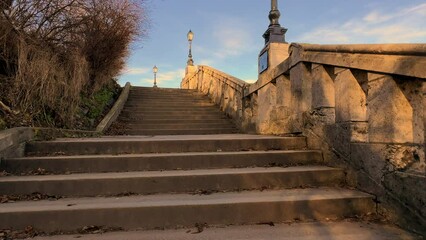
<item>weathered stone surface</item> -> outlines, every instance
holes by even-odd
[[[385,153],[386,160],[392,165],[389,167],[390,171],[398,171],[405,170],[416,171],[422,173],[426,173],[425,160],[424,151],[422,151],[421,146],[415,146],[393,145],[387,145]]]
[[[350,70],[346,69],[338,73],[335,79],[335,91],[336,113],[336,122],[361,121],[367,121],[367,111],[366,106],[367,102],[366,98],[366,94],[361,87],[359,83]]]
[[[424,143],[424,133],[425,127],[423,121],[426,117],[423,112],[426,105],[423,104],[423,99],[424,97],[422,92],[422,88],[426,88],[426,82],[419,79],[408,78],[399,76],[394,76],[393,78],[396,83],[403,94],[409,103],[410,107],[412,108],[413,114],[412,118],[413,138],[412,142],[421,144]]]
[[[413,109],[401,90],[397,84],[391,76],[387,75],[369,74],[369,90],[367,99],[368,105],[369,138],[371,142],[400,143],[413,142]]]
[[[386,175],[384,178],[384,186],[390,191],[397,196],[397,198],[405,204],[411,206],[415,206],[417,211],[424,217],[426,217],[426,188],[423,186],[426,186],[426,175],[406,173],[397,171]]]
[[[426,68],[426,44],[331,45],[293,44],[290,48],[290,57],[273,69],[269,69],[259,76],[259,80],[244,91],[244,96],[252,99],[244,107],[243,118],[263,119],[255,122],[249,119],[243,119],[243,122],[254,124],[259,133],[303,133],[307,138],[309,148],[322,149],[325,160],[334,166],[347,166],[348,181],[354,186],[377,195],[380,209],[394,221],[409,227],[409,221],[424,222],[425,218],[417,216],[413,209],[418,209],[420,200],[400,202],[400,195],[404,194],[408,197],[414,193],[418,187],[414,182],[401,180],[401,185],[394,187],[404,193],[393,193],[390,181],[398,182],[394,176],[396,172],[413,173],[422,175],[426,173],[425,155],[426,119]],[[259,101],[253,101],[255,95],[259,93]],[[419,229],[419,225],[412,224],[411,229]],[[403,188],[411,188],[414,190],[404,192]],[[267,92],[273,87],[273,92]]]
[[[294,67],[290,71],[291,93],[291,106],[290,104],[292,114],[291,119],[292,128],[292,132],[302,132],[303,119],[302,117],[304,112],[310,110],[312,101],[312,86],[313,88],[312,78],[310,72],[310,67],[302,62]]]
[[[273,69],[274,68],[285,60],[289,57],[289,44],[287,43],[269,43],[269,51],[268,49],[269,57],[269,68]]]
[[[426,70],[423,66],[426,64],[425,51],[425,44],[362,44],[340,45],[325,45],[303,44],[299,44],[290,46],[290,53],[293,48],[303,49],[303,55],[298,59],[299,61],[314,62],[320,64],[359,69],[370,71],[415,77],[426,78]]]
[[[4,157],[16,157],[23,156],[24,152],[24,146],[25,142],[31,141],[34,136],[34,130],[31,128],[20,127],[22,128],[14,128],[2,131],[0,131],[0,159]]]
[[[385,154],[387,145],[383,144],[361,144],[355,143],[351,145],[351,154],[350,159],[351,161],[357,169],[365,171],[379,186],[381,182],[385,173],[390,171],[388,169],[388,164],[385,159],[386,159]]]
[[[262,133],[268,134],[273,133],[270,128],[271,122],[271,112],[276,105],[276,86],[273,84],[269,84],[258,91],[258,113],[256,121],[257,123],[257,132]]]
[[[312,108],[317,109],[315,108],[330,107],[335,107],[335,97],[334,76],[331,76],[329,71],[322,65],[313,65],[312,68]]]
[[[425,158],[422,150],[420,146],[414,146],[394,144],[363,144],[353,143],[351,146],[351,160],[358,168],[362,168],[374,179],[379,183],[383,178],[383,176],[391,172],[398,171],[413,171],[423,173],[425,173]]]

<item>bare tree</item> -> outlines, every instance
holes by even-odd
[[[73,117],[79,104],[81,94],[90,94],[111,81],[113,77],[117,76],[123,67],[131,42],[138,36],[145,33],[142,25],[145,19],[141,4],[144,0],[135,1],[127,0],[0,0],[0,77],[0,101],[33,117],[42,114],[56,117],[52,122],[72,123]]]

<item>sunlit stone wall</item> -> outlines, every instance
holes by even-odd
[[[325,159],[334,165],[347,169],[347,180],[349,184],[377,196],[381,213],[403,226],[418,230],[426,225],[426,174],[425,153],[426,79],[426,44],[342,45],[326,45],[292,44],[289,49],[290,57],[276,67],[265,72],[256,83],[250,85],[214,69],[202,66],[193,75],[187,75],[182,82],[182,87],[196,89],[210,96],[228,115],[232,117],[243,131],[261,134],[294,135],[303,135],[307,137],[310,149],[322,149]]]

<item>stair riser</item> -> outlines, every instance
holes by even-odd
[[[146,156],[135,156],[83,157],[69,159],[57,158],[51,159],[47,158],[33,159],[26,158],[18,159],[6,159],[2,161],[2,166],[7,172],[19,174],[36,170],[39,168],[44,169],[49,172],[58,173],[72,172],[76,173],[103,172],[151,171],[180,169],[184,170],[201,169],[234,168],[250,167],[255,166],[259,167],[268,166],[282,166],[323,164],[322,156],[320,152],[308,152],[278,153],[272,152],[256,153],[231,154],[221,153],[213,154],[183,155],[161,156],[156,155]]]
[[[170,102],[177,101],[203,101],[210,102],[210,100],[208,97],[202,96],[151,96],[133,95],[129,95],[129,99],[127,100],[136,101],[143,101],[148,100],[153,102],[160,101],[166,101]]]
[[[84,179],[73,180],[29,181],[4,182],[0,180],[0,188],[5,195],[23,195],[36,192],[49,195],[71,197],[87,197],[116,195],[125,193],[146,194],[169,193],[190,193],[198,190],[217,191],[227,191],[259,189],[309,187],[336,186],[342,184],[344,179],[344,173],[340,170],[328,170],[326,171],[305,171],[286,173],[275,173],[277,172],[263,173],[227,174],[197,176],[143,177],[122,178]]]
[[[211,107],[197,106],[126,106],[123,108],[127,110],[146,111],[218,111],[219,109],[215,107],[209,106]]]
[[[184,110],[178,110],[180,109],[169,111],[165,111],[160,109],[158,110],[153,109],[153,110],[138,111],[134,110],[128,110],[124,108],[122,112],[121,113],[123,116],[131,114],[134,115],[134,114],[157,115],[175,116],[175,115],[179,116],[180,115],[209,115],[220,116],[224,116],[224,115],[219,109],[213,110],[205,110],[201,109],[197,110],[198,109]]]
[[[164,119],[148,120],[133,118],[135,119],[128,119],[122,118],[121,117],[120,122],[127,124],[179,124],[227,124],[231,123],[229,119],[209,119],[205,120],[205,119],[201,120],[181,119]]]
[[[122,115],[118,118],[121,119],[126,119],[126,121],[131,120],[135,120],[139,121],[146,120],[183,120],[181,119],[190,120],[196,120],[207,119],[211,120],[222,119],[230,119],[224,115],[208,113],[190,114],[192,115],[184,114],[175,114],[171,115],[163,114],[155,114],[133,113],[127,112],[129,113],[122,113]]]
[[[173,93],[177,92],[192,93],[196,93],[197,91],[198,90],[192,89],[185,89],[167,88],[161,88],[163,87],[157,88],[147,87],[143,87],[131,86],[133,87],[129,90],[131,91],[140,92],[173,92]]]
[[[60,210],[25,212],[0,213],[0,229],[22,229],[32,225],[35,229],[47,232],[59,231],[73,231],[88,226],[109,226],[120,227],[124,229],[138,229],[173,228],[181,226],[193,227],[196,223],[219,224],[250,224],[270,222],[299,221],[320,220],[360,216],[374,211],[375,203],[369,198],[345,198],[341,199],[330,199],[311,201],[287,201],[235,203],[229,203],[202,205],[190,205],[147,207],[118,207],[98,209],[75,209],[71,205],[67,211]]]
[[[188,110],[172,109],[167,110],[161,109],[132,109],[124,108],[122,112],[125,113],[133,113],[137,112],[142,113],[147,115],[152,114],[159,114],[168,115],[166,114],[173,115],[178,115],[189,114],[187,115],[196,114],[216,114],[218,115],[222,113],[217,109],[186,109]]]
[[[202,152],[229,151],[252,150],[287,150],[302,149],[306,147],[306,139],[302,137],[296,138],[249,139],[228,139],[230,140],[222,139],[218,140],[214,139],[208,140],[204,139],[196,140],[185,140],[143,141],[99,141],[87,142],[77,141],[55,142],[31,142],[26,145],[26,150],[27,154],[48,155],[58,153],[67,155],[108,154],[156,153],[179,152]]]
[[[129,102],[125,102],[131,104],[176,104],[180,105],[187,104],[195,104],[200,103],[207,104],[211,104],[211,101],[208,99],[203,99],[183,98],[160,98],[156,99],[148,98],[130,98],[129,96]]]
[[[153,99],[151,100],[160,99],[164,99],[168,100],[177,99],[185,99],[190,100],[188,99],[203,100],[207,100],[208,98],[208,97],[200,95],[192,95],[188,94],[170,95],[166,94],[158,95],[136,94],[129,94],[129,97],[132,99]]]
[[[181,103],[169,102],[171,103],[165,102],[161,103],[151,102],[135,102],[131,101],[133,102],[126,102],[125,108],[126,107],[148,107],[146,108],[153,107],[157,108],[168,107],[192,107],[196,108],[205,107],[215,107],[215,104],[209,103],[199,102],[201,103],[193,102],[187,102]]]
[[[239,133],[239,130],[235,128],[213,129],[196,129],[192,128],[194,129],[174,129],[160,130],[156,129],[152,130],[146,129],[135,129],[125,130],[124,133],[128,135],[147,135],[151,136],[164,135],[197,135],[218,134],[232,134]]]
[[[217,129],[221,128],[228,129],[235,129],[234,125],[228,122],[228,123],[219,124],[213,123],[209,124],[209,123],[185,124],[128,124],[127,127],[131,130],[143,129],[150,130],[159,130],[166,129],[181,130],[202,129]]]
[[[130,93],[143,94],[155,94],[159,95],[168,94],[173,94],[177,95],[182,94],[202,94],[196,90],[191,90],[175,89],[172,91],[158,91],[140,90],[136,90],[132,89],[131,88]]]
[[[124,118],[127,123],[129,119],[130,120],[135,120],[139,121],[148,120],[172,120],[170,121],[177,120],[205,120],[203,119],[210,120],[217,120],[224,119],[229,120],[229,118],[224,115],[217,114],[213,114],[205,115],[207,114],[187,115],[175,115],[171,117],[170,115],[162,115],[160,114],[154,115],[139,114],[135,113],[133,114],[129,113],[125,113],[127,114],[122,113],[122,114],[119,118],[120,120]]]

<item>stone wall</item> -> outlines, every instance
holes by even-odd
[[[426,167],[425,158],[426,90],[426,44],[344,45],[326,45],[292,44],[289,49],[290,57],[274,68],[262,73],[258,82],[248,85],[227,75],[203,66],[194,75],[185,77],[182,87],[198,89],[211,97],[228,115],[233,117],[244,131],[262,134],[293,135],[303,134],[307,136],[310,149],[323,149],[324,157],[334,165],[347,169],[347,180],[349,184],[362,190],[376,195],[380,213],[406,228],[426,234]]]

